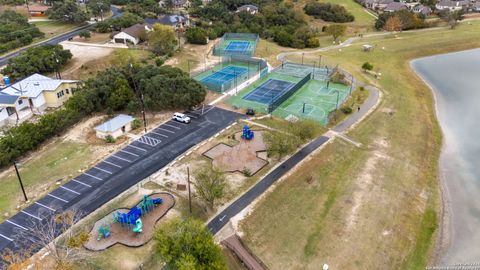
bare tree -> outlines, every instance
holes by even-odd
[[[400,17],[397,15],[395,15],[388,18],[384,26],[384,28],[386,31],[393,32],[397,32],[402,30],[402,23]]]
[[[0,260],[4,260],[3,261],[5,265],[6,264],[8,270],[17,270],[26,269],[28,263],[28,259],[32,256],[33,252],[29,249],[15,250],[15,251],[8,248],[5,248],[0,255]],[[0,267],[2,266],[1,264],[2,262],[0,261]]]
[[[69,269],[76,262],[86,258],[87,253],[83,252],[81,248],[83,244],[76,240],[77,236],[75,231],[71,227],[78,222],[82,216],[78,210],[68,210],[68,211],[58,214],[50,216],[39,222],[33,222],[28,226],[28,230],[21,233],[21,235],[17,238],[22,240],[27,247],[32,250],[37,250],[44,248],[49,255],[53,260],[58,269]]]

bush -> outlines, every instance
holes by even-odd
[[[0,54],[16,48],[30,44],[33,40],[33,38],[39,37],[43,37],[44,35],[35,25],[28,23],[27,18],[20,14],[13,11],[8,10],[0,13]]]
[[[208,35],[207,31],[201,28],[188,28],[186,31],[186,37],[188,42],[192,44],[199,44],[203,45],[207,44],[208,40]]]
[[[351,114],[353,111],[351,107],[349,106],[343,106],[341,109],[341,111],[345,114]]]
[[[306,4],[304,8],[305,13],[328,22],[332,22],[341,23],[350,22],[354,21],[354,16],[350,13],[342,6],[334,4],[326,3],[322,3],[313,1]]]
[[[108,135],[104,138],[107,143],[115,143],[116,140],[110,135]]]
[[[87,242],[89,238],[89,233],[87,232],[83,231],[72,237],[67,240],[67,246],[71,248],[81,248]]]
[[[132,129],[134,129],[134,130],[139,128],[139,126],[140,128],[142,124],[140,120],[138,119],[134,119],[131,125]]]
[[[299,142],[303,143],[316,137],[320,132],[321,128],[319,124],[313,120],[308,119],[304,119],[293,123],[291,123],[289,128],[288,131],[292,134],[297,137]]]
[[[251,177],[252,173],[251,172],[248,168],[244,168],[242,172],[245,177]]]
[[[362,65],[362,69],[366,72],[368,69],[369,71],[373,69],[373,65],[368,62],[366,62]]]

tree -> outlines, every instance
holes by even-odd
[[[344,35],[346,31],[346,27],[345,25],[341,25],[336,24],[328,26],[325,32],[332,36],[335,42],[339,37]]]
[[[90,31],[86,30],[84,31],[83,31],[79,33],[79,37],[81,37],[85,39],[87,39],[91,37],[91,35]]]
[[[217,168],[213,167],[205,167],[198,170],[195,175],[195,179],[194,186],[196,190],[197,195],[204,201],[209,209],[214,209],[216,202],[224,196],[226,192],[227,186],[226,178],[222,171]]]
[[[346,10],[343,6],[329,3],[323,3],[312,1],[305,5],[304,10],[307,15],[315,16],[315,18],[319,18],[325,21],[332,22],[341,23],[350,22],[354,21],[354,16]]]
[[[34,25],[29,23],[26,17],[16,12],[8,10],[0,13],[0,54],[16,48],[30,44],[34,38],[43,37],[44,34]]]
[[[133,91],[129,86],[128,81],[125,79],[120,79],[120,78],[115,81],[115,88],[110,94],[108,98],[107,103],[108,108],[110,108],[115,111],[122,110],[126,109],[131,100],[135,98],[134,92]]]
[[[188,28],[186,31],[186,37],[188,42],[192,44],[199,44],[203,45],[207,44],[208,40],[208,35],[207,31],[201,28]]]
[[[222,257],[222,253],[220,247],[215,244],[212,236],[201,221],[190,219],[181,220],[177,218],[160,227],[155,233],[156,249],[158,253],[166,263],[169,269],[174,269],[185,270],[189,269],[204,270],[227,270],[226,265]]]
[[[149,46],[155,54],[160,55],[171,55],[174,51],[177,44],[177,40],[173,28],[169,26],[165,25],[158,24],[154,24],[152,31],[148,33],[147,38]]]
[[[391,32],[395,32],[403,30],[402,29],[402,24],[400,19],[399,16],[395,15],[388,18],[383,28],[387,31]]]
[[[276,131],[269,131],[264,134],[264,139],[267,146],[267,152],[269,156],[273,157],[277,157],[279,160],[288,154],[294,151],[297,146],[298,146],[299,142],[295,136],[288,134],[284,132]]]
[[[21,53],[16,57],[10,59],[8,64],[3,71],[3,73],[7,74],[15,80],[22,79],[35,73],[50,73],[61,68],[73,57],[69,50],[63,50],[62,45],[42,45],[44,46],[35,47],[27,49],[26,51]]]
[[[366,62],[362,65],[362,69],[366,72],[366,71],[370,71],[373,70],[373,65],[368,62]]]
[[[462,10],[456,11],[442,10],[439,14],[440,18],[444,21],[449,25],[451,29],[454,29],[458,23],[458,21],[460,21],[464,19],[464,13]]]
[[[47,251],[55,263],[57,269],[70,269],[76,261],[87,259],[88,254],[82,250],[83,244],[81,240],[79,244],[75,238],[77,236],[74,231],[69,229],[79,221],[82,216],[79,211],[73,210],[69,210],[59,214],[55,214],[45,218],[42,222],[32,222],[27,227],[31,228],[30,230],[22,232],[20,239],[24,242],[26,246],[35,250],[43,248]],[[82,237],[83,242],[89,239],[88,238]]]
[[[319,124],[315,121],[310,119],[304,119],[294,123],[290,123],[289,126],[288,131],[293,135],[298,138],[298,141],[303,143],[314,138],[321,132],[321,128]]]
[[[102,18],[103,20],[104,13],[109,11],[110,9],[111,1],[109,0],[89,0],[87,3],[87,7],[94,16],[99,16],[99,14]]]
[[[58,1],[54,2],[52,7],[46,11],[46,13],[50,19],[60,21],[71,23],[82,23],[88,20],[88,16],[86,12],[80,9],[75,1],[71,0],[66,0],[62,2]]]
[[[420,15],[415,14],[415,13],[408,10],[401,10],[393,12],[385,12],[379,15],[375,23],[375,28],[378,30],[383,29],[389,18],[396,16],[400,19],[402,30],[416,29],[425,27],[425,19]]]

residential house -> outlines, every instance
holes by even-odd
[[[191,2],[188,0],[171,0],[172,8],[177,9],[186,9],[190,7],[191,6]],[[167,0],[163,0],[159,1],[159,6],[163,8],[167,8]]]
[[[398,2],[391,2],[382,10],[385,12],[394,12],[402,10],[406,10],[407,8],[407,7],[404,3]]]
[[[108,135],[115,139],[129,132],[132,128],[131,123],[135,120],[132,116],[121,114],[96,127],[95,126],[96,133],[96,137],[103,139],[105,139]]]
[[[393,0],[362,0],[363,2],[362,4],[367,8],[374,10],[382,10],[386,8],[388,4],[389,4],[395,1]]]
[[[46,12],[49,8],[49,6],[43,5],[34,4],[32,5],[28,5],[27,7],[29,15],[35,17],[39,17],[46,16]]]
[[[190,26],[190,22],[188,18],[184,16],[176,15],[166,15],[156,20],[156,23],[159,23],[164,25],[168,25],[173,27],[175,31],[183,31],[188,27]]]
[[[0,126],[17,124],[29,118],[35,114],[42,114],[48,108],[56,108],[62,106],[67,99],[71,97],[78,84],[77,80],[68,80],[54,79],[38,74],[33,74],[25,79],[0,89]]]
[[[436,9],[439,10],[444,10],[457,11],[462,10],[467,8],[469,4],[469,1],[467,0],[458,1],[446,0],[440,0],[435,6]]]
[[[113,42],[116,43],[121,43],[125,44],[130,43],[134,45],[136,45],[141,42],[142,37],[146,34],[145,33],[152,30],[150,25],[145,23],[143,24],[136,24],[130,27],[124,29],[120,32],[113,36]]]
[[[480,12],[480,2],[476,2],[472,4],[472,11],[476,12]]]
[[[432,9],[430,7],[420,4],[415,6],[412,9],[413,12],[418,14],[422,14],[426,16],[430,15],[432,13]]]
[[[254,5],[247,4],[247,5],[240,6],[236,11],[236,13],[243,12],[247,12],[253,15],[257,13],[259,9]]]

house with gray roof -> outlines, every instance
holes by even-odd
[[[243,12],[247,12],[253,15],[257,13],[259,10],[257,6],[249,4],[241,6],[236,10],[236,13]]]
[[[435,6],[436,9],[439,10],[444,10],[457,11],[467,9],[469,4],[469,1],[465,0],[461,1],[443,0],[440,0]]]
[[[121,114],[95,127],[96,132],[96,136],[99,138],[104,139],[108,136],[110,136],[114,139],[124,135],[132,129],[131,123],[135,120],[132,116]]]
[[[402,10],[406,10],[407,8],[406,4],[399,2],[392,2],[388,4],[387,5],[383,10],[385,12],[394,12]]]
[[[158,19],[158,23],[165,25],[171,26],[173,27],[175,31],[182,30],[183,30],[190,26],[190,22],[188,18],[184,16],[178,15],[166,15]]]
[[[413,12],[418,14],[422,14],[426,16],[430,15],[432,13],[432,9],[430,7],[420,4],[415,6],[412,9]]]
[[[71,97],[78,86],[79,81],[73,80],[54,79],[38,74],[34,74],[18,82],[6,86],[0,89],[0,127],[6,125],[14,125],[26,120],[35,114],[42,114],[48,108],[56,108],[62,106],[66,100]]]

